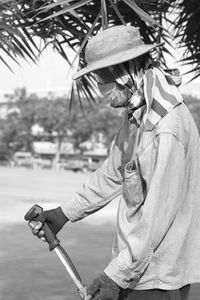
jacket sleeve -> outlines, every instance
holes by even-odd
[[[118,134],[115,140],[114,146],[112,148],[108,157],[98,169],[90,175],[88,179],[84,184],[81,190],[75,194],[75,196],[69,201],[62,205],[62,209],[65,214],[71,222],[77,221],[95,212],[102,208],[121,193],[122,189],[122,176],[120,170],[122,152],[118,144],[118,140],[120,139]]]
[[[157,137],[157,142],[154,142],[145,149],[143,154],[141,154],[140,161],[142,165],[144,174],[149,172],[148,159],[152,159],[153,155],[156,159],[152,170],[151,178],[147,184],[147,193],[143,203],[139,208],[138,215],[137,224],[133,224],[126,236],[127,246],[119,253],[117,257],[112,260],[105,270],[105,273],[119,285],[123,288],[127,288],[131,282],[131,287],[136,285],[152,258],[153,253],[167,233],[174,221],[181,203],[181,194],[184,178],[185,161],[184,146],[172,133],[160,133]]]

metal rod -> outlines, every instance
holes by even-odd
[[[60,243],[59,246],[58,246],[62,253],[64,257],[67,261],[68,263],[71,267],[77,278],[81,283],[82,281],[82,280],[76,268],[71,259],[65,250],[61,245]]]
[[[62,248],[61,250],[60,246],[59,246],[54,249],[54,250],[56,253],[58,257],[63,264],[71,278],[77,287],[79,291],[81,289],[84,287],[82,283],[79,278],[81,277],[77,278],[76,272],[75,274],[74,270],[75,268],[72,267],[71,262],[71,261],[69,262],[67,258],[63,253]]]
[[[62,247],[61,245],[58,245],[54,250],[60,260],[63,264],[67,271],[69,275],[75,284],[78,289],[80,296],[83,300],[91,300],[91,296],[87,294],[87,290],[85,286],[83,284],[81,280],[80,276],[77,271],[75,267],[70,258],[66,252]]]

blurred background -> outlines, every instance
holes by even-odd
[[[80,53],[84,48],[89,37],[108,26],[124,23],[139,27],[145,43],[165,41],[163,53],[157,53],[157,59],[161,60],[165,66],[172,69],[178,68],[182,76],[182,84],[179,88],[183,95],[185,102],[192,114],[200,131],[200,78],[200,44],[199,29],[200,2],[193,0],[152,0],[122,1],[107,0],[91,0],[29,1],[0,0],[1,21],[0,30],[0,71],[0,224],[1,239],[0,248],[0,300],[63,300],[78,299],[79,295],[64,268],[54,253],[50,253],[46,244],[33,237],[24,219],[25,214],[35,202],[45,209],[54,208],[69,200],[107,156],[114,136],[117,132],[123,117],[123,109],[112,109],[96,91],[94,79],[88,74],[81,82],[73,83],[71,78],[78,66],[82,67],[85,63],[84,58]],[[111,249],[115,234],[115,222],[118,198],[99,212],[75,224],[67,224],[58,237],[75,264],[85,284],[89,284],[107,265],[111,257]],[[200,300],[200,284],[192,284],[190,300]]]

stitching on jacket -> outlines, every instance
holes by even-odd
[[[170,129],[164,129],[157,131],[157,132],[153,139],[150,141],[149,142],[145,147],[140,147],[138,151],[137,152],[138,157],[142,155],[144,151],[148,149],[148,147],[150,147],[154,142],[160,134],[170,134],[174,136],[180,144],[184,147],[184,143],[182,139],[178,138],[177,134]]]
[[[108,196],[103,199],[108,200],[112,200],[112,198],[114,198],[120,195],[121,193],[122,195],[122,187],[120,187],[120,188]]]
[[[153,139],[148,142],[145,146],[146,147],[139,146],[137,153],[138,159],[139,157],[139,156],[143,154],[143,152],[149,148],[154,142],[157,138],[158,137],[154,134],[152,134],[153,138]]]
[[[170,134],[173,135],[184,147],[184,143],[183,139],[179,138],[176,132],[170,129],[161,129],[163,130],[160,130],[157,132],[157,136],[161,134]]]

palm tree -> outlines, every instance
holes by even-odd
[[[0,40],[0,46],[1,50],[0,57],[1,61],[9,67],[9,60],[11,59],[18,63],[18,57],[22,57],[36,62],[41,52],[49,45],[53,45],[53,48],[73,67],[75,60],[71,61],[68,52],[68,46],[74,51],[75,58],[78,59],[78,65],[81,69],[85,64],[84,53],[84,48],[89,38],[94,35],[100,30],[114,25],[125,24],[133,25],[139,28],[145,43],[150,43],[157,42],[161,40],[169,43],[169,37],[175,41],[179,46],[183,48],[183,54],[182,63],[187,64],[193,64],[192,71],[195,77],[200,76],[200,37],[199,33],[200,25],[199,21],[200,9],[200,4],[199,0],[51,0],[47,1],[41,0],[0,0],[1,23]],[[92,75],[88,74],[73,84],[71,91],[71,97],[72,99],[76,88],[76,95],[80,100],[83,96],[92,100],[95,90]],[[165,28],[170,25],[170,33]],[[164,47],[164,52],[168,52],[167,47]],[[176,18],[172,21],[171,14]],[[161,59],[164,61],[164,57],[161,55]]]

